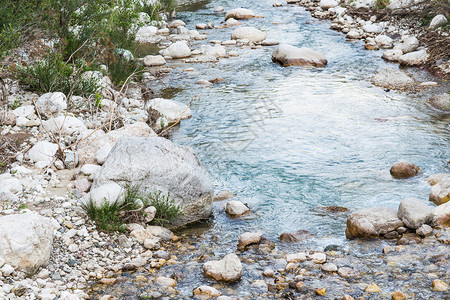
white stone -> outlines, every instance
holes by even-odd
[[[325,57],[320,53],[316,51],[309,48],[304,47],[300,48],[290,45],[286,44],[280,44],[277,48],[272,55],[272,61],[279,63],[285,67],[292,66],[320,67],[325,67],[327,61]]]
[[[0,203],[3,202],[9,202],[11,203],[19,201],[19,198],[6,187],[5,186],[1,186],[3,187],[0,187]],[[20,185],[20,182],[19,183]]]
[[[181,26],[185,27],[186,25],[184,21],[180,20],[176,20],[172,21],[172,22],[168,24],[168,28],[179,28],[177,27]]]
[[[110,144],[106,144],[104,145],[98,149],[95,155],[95,158],[98,164],[101,165],[105,162],[112,148],[112,145]]]
[[[26,269],[32,269],[38,267],[47,263],[49,259],[51,251],[53,239],[54,224],[50,218],[43,217],[31,212],[21,214],[17,214],[0,217],[0,251],[1,255],[6,262],[15,268]]]
[[[45,141],[41,141],[37,143],[29,150],[28,155],[31,161],[36,162],[40,161],[51,162],[53,161],[55,155],[59,148],[57,144],[52,143]]]
[[[18,117],[22,117],[26,118],[30,117],[35,114],[35,107],[32,105],[29,105],[25,106],[21,106],[17,108],[13,111],[17,118]]]
[[[186,42],[187,41],[177,41],[169,46],[169,47],[163,50],[162,53],[165,56],[167,56],[175,59],[188,57],[191,56],[191,51],[189,47]]]
[[[383,48],[387,49],[392,47],[393,39],[389,37],[386,35],[379,35],[375,37],[375,42]]]
[[[435,29],[439,27],[448,23],[448,21],[446,17],[444,15],[440,14],[434,17],[430,23],[429,28],[430,29]]]
[[[51,93],[46,93],[39,97],[36,103],[36,108],[38,112],[39,112],[41,116],[50,117],[55,117],[59,115],[64,112],[67,108],[67,98],[63,93],[59,92],[55,92]]]
[[[383,53],[382,58],[383,58],[389,61],[398,61],[398,60],[403,54],[403,52],[401,50],[397,49],[390,49],[392,50],[387,50]]]
[[[398,58],[398,61],[401,65],[412,66],[425,64],[429,56],[426,50],[418,50],[420,51],[409,52],[411,53],[404,54]]]
[[[402,42],[394,46],[394,50],[395,49],[401,50],[404,54],[414,51],[418,48],[419,44],[419,40],[416,37],[412,36],[406,36],[402,38]]]
[[[411,228],[416,229],[423,225],[423,224],[427,224],[431,222],[433,217],[433,213],[432,209],[419,199],[413,198],[407,198],[402,200],[399,206],[398,212],[398,216],[404,223],[407,227]]]
[[[82,166],[80,170],[84,175],[89,176],[93,174],[95,174],[99,171],[101,167],[97,165],[91,164],[86,164]]]
[[[162,66],[166,64],[166,61],[163,56],[159,55],[148,55],[144,57],[143,61],[145,66]]]
[[[11,275],[14,271],[14,267],[12,267],[12,266],[8,264],[4,264],[3,267],[1,267],[0,271],[3,275],[7,277]]]
[[[382,29],[379,25],[373,24],[367,24],[363,26],[363,30],[366,32],[371,33],[379,33],[383,30]]]
[[[150,41],[158,32],[158,28],[154,26],[142,26],[144,27],[140,27],[136,34],[135,40],[138,42],[144,43]]]
[[[226,13],[225,20],[228,20],[229,18],[240,19],[249,19],[254,17],[255,15],[253,11],[248,9],[242,8],[238,8],[230,10]]]
[[[380,69],[372,78],[372,81],[375,85],[380,86],[385,88],[400,89],[410,88],[414,83],[414,79],[409,76],[403,71],[398,69],[390,68]]]
[[[222,293],[216,289],[212,287],[204,285],[198,287],[193,290],[193,294],[196,299],[205,300],[212,299],[214,298],[222,295]]]
[[[231,39],[235,40],[244,39],[248,39],[249,41],[256,42],[260,42],[266,39],[266,33],[259,30],[254,27],[240,27],[235,29],[234,29],[232,33],[231,34]]]
[[[449,226],[450,224],[450,201],[449,201],[434,208],[433,213],[433,219],[432,224],[435,225],[445,225]]]
[[[59,116],[55,118],[51,118],[47,121],[43,121],[43,126],[47,131],[52,132],[56,137],[60,134],[65,135],[71,135],[76,133],[80,133],[88,129],[87,128],[84,123],[84,122],[79,119],[75,117],[69,116]]]
[[[227,202],[225,210],[229,215],[234,216],[240,216],[249,212],[250,210],[246,205],[239,201],[235,200],[232,200]]]
[[[317,264],[321,264],[325,263],[327,259],[326,254],[322,253],[315,253],[312,255],[310,255],[310,259],[315,263]]]
[[[158,111],[162,116],[166,118],[169,124],[175,123],[176,121],[186,119],[191,117],[192,115],[190,108],[187,107],[187,105],[177,101],[160,98],[156,98],[151,100],[146,103],[146,109],[151,108]]]
[[[306,253],[300,252],[299,253],[289,254],[286,255],[286,261],[289,263],[303,262],[306,261],[307,257],[306,258]]]
[[[204,55],[211,56],[221,57],[225,57],[226,55],[226,48],[222,46],[217,44],[213,46],[209,45],[202,45],[200,49]]]
[[[248,245],[258,243],[260,242],[262,235],[262,233],[258,232],[248,232],[241,234],[238,238],[238,247],[245,247]]]
[[[222,6],[217,6],[214,10],[214,12],[223,12],[224,11],[224,7]]]
[[[319,5],[321,8],[326,10],[330,8],[333,8],[339,5],[339,3],[335,0],[321,0],[319,4]]]
[[[242,275],[242,269],[243,271],[242,265],[237,255],[233,253],[234,254],[229,254],[225,256],[222,260],[216,261],[212,261],[206,262],[203,266],[203,270],[207,276],[211,277],[218,281],[232,282],[236,281],[240,279]]]
[[[242,23],[237,20],[233,18],[228,18],[230,19],[226,20],[225,25],[228,26],[236,26],[241,24]]]
[[[106,202],[111,204],[117,201],[122,201],[121,197],[123,190],[121,186],[114,182],[110,182],[96,187],[91,189],[90,193],[84,197],[84,204],[88,204],[91,200],[95,207],[100,207]]]
[[[450,201],[450,180],[443,180],[432,186],[430,192],[429,200],[433,202],[437,205],[441,205],[442,204]]]

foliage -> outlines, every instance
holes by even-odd
[[[169,194],[164,195],[161,191],[157,190],[148,195],[144,201],[144,205],[154,206],[156,209],[156,213],[155,218],[151,221],[161,226],[164,226],[174,221],[184,214],[182,212],[180,206],[176,205],[173,199],[171,199]]]
[[[98,229],[105,231],[118,231],[125,232],[125,226],[122,222],[119,215],[121,207],[118,201],[111,203],[105,200],[100,207],[95,206],[92,200],[87,201],[89,202],[82,204],[83,211],[84,210],[91,220],[95,222]]]
[[[161,1],[156,1],[153,3],[143,3],[142,7],[142,11],[148,14],[152,20],[160,21],[161,19],[161,13],[169,14],[170,15],[175,9],[177,5],[177,4],[176,0],[159,0]]]
[[[15,27],[11,24],[6,24],[8,25],[3,25],[3,27],[0,31],[0,58],[4,55],[9,53],[9,51],[15,48],[20,46],[22,37],[22,33]]]
[[[379,9],[384,9],[390,4],[390,0],[375,0],[374,8]]]
[[[60,91],[67,95],[74,94],[82,96],[86,96],[95,92],[98,88],[97,82],[92,78],[84,78],[79,74],[86,70],[86,63],[79,59],[78,64],[71,65],[62,61],[62,56],[58,53],[49,52],[42,60],[36,61],[32,64],[26,67],[17,66],[15,74],[16,76],[22,84],[26,85],[30,90],[42,93]]]
[[[108,70],[111,80],[115,86],[119,86],[123,85],[128,77],[134,74],[136,74],[135,78],[139,79],[141,78],[141,74],[144,69],[143,65],[139,65],[137,61],[132,60],[128,60],[127,58],[122,55],[115,55],[108,63]]]

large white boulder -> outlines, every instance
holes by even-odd
[[[77,152],[79,156],[80,161],[83,164],[92,163],[96,163],[96,155],[100,148],[108,146],[112,148],[116,142],[120,137],[127,136],[136,136],[143,137],[156,136],[155,132],[144,122],[137,122],[133,124],[128,124],[118,130],[114,130],[107,133],[101,130],[94,132],[91,130],[87,130],[81,135],[79,139],[82,140],[78,145]]]
[[[404,225],[397,215],[397,211],[388,208],[380,207],[378,208],[370,208],[359,210],[351,214],[347,219],[347,227],[345,232],[348,239],[363,238],[374,238],[395,230]]]
[[[292,66],[322,67],[326,67],[327,61],[325,57],[320,53],[309,48],[304,47],[300,48],[291,45],[285,44],[280,44],[277,48],[272,55],[272,61],[279,63],[285,67]]]
[[[190,147],[176,146],[167,139],[156,137],[143,138],[139,137],[124,137],[116,143],[92,184],[94,189],[107,183],[116,182],[122,186],[138,184],[143,192],[153,192],[159,189],[164,194],[170,194],[170,198],[181,208],[183,214],[175,224],[184,224],[209,217],[212,210],[212,200],[214,196],[213,185],[208,173]]]
[[[433,217],[433,213],[432,209],[419,199],[413,198],[407,198],[402,200],[399,206],[398,212],[398,216],[404,223],[408,227],[414,229],[418,228],[424,224],[427,224],[431,222]]]
[[[57,144],[48,142],[46,141],[40,141],[37,143],[29,150],[28,155],[29,157],[33,162],[44,161],[49,163],[53,161],[55,155],[59,148]]]
[[[387,49],[392,48],[393,39],[386,35],[379,35],[375,37],[375,40],[376,44],[380,45],[382,48]]]
[[[83,204],[88,205],[90,201],[95,207],[100,208],[105,202],[109,204],[117,203],[121,203],[123,200],[123,188],[115,182],[110,182],[91,189],[90,193],[86,195],[83,199]]]
[[[158,28],[154,26],[142,26],[144,27],[140,27],[137,32],[135,38],[137,42],[145,43],[148,42],[152,41],[152,40],[157,33],[158,32]]]
[[[229,20],[227,19],[233,18],[237,20],[242,19],[249,19],[254,17],[255,15],[253,11],[248,9],[242,8],[238,8],[230,10],[226,13],[225,20]]]
[[[419,40],[416,37],[412,36],[405,36],[404,38],[403,36],[401,43],[395,45],[394,49],[402,50],[401,51],[405,54],[414,51],[418,48],[419,44]]]
[[[326,10],[330,8],[333,8],[339,5],[339,2],[335,0],[321,0],[319,4],[319,5],[321,8]]]
[[[186,42],[187,41],[177,41],[169,46],[169,47],[163,50],[162,53],[163,56],[167,56],[175,59],[182,58],[190,57],[191,55],[191,51],[189,47]]]
[[[232,253],[225,256],[222,260],[216,261],[212,261],[206,262],[203,266],[203,270],[206,275],[213,278],[218,281],[233,282],[238,280],[241,278],[243,269],[239,258],[236,254]]]
[[[226,50],[224,46],[217,44],[213,46],[209,45],[203,45],[200,47],[200,51],[204,54],[203,55],[209,56],[220,57],[225,57],[226,55]]]
[[[403,52],[399,49],[389,49],[391,50],[387,50],[383,53],[382,58],[383,58],[389,61],[398,61],[398,60],[403,54]]]
[[[266,33],[257,29],[253,27],[241,27],[234,29],[232,33],[231,34],[231,39],[236,40],[243,39],[247,39],[252,42],[260,42],[266,39]]]
[[[40,96],[36,102],[36,108],[41,116],[50,117],[54,117],[58,116],[62,113],[67,109],[67,98],[63,93],[59,92],[52,93],[46,93]]]
[[[0,259],[3,258],[6,263],[16,268],[28,270],[34,270],[43,265],[47,264],[51,253],[53,238],[53,232],[55,228],[55,221],[28,211],[27,213],[4,216],[0,217]]]
[[[143,62],[145,66],[161,66],[166,64],[166,62],[163,56],[159,55],[148,55],[144,57]]]
[[[53,133],[55,136],[62,135],[67,135],[78,134],[88,129],[87,128],[83,121],[75,117],[69,116],[59,116],[53,119],[53,117],[46,121],[42,121],[42,126],[48,131]]]
[[[182,103],[177,101],[160,98],[156,98],[151,100],[146,103],[146,108],[151,108],[158,111],[168,122],[170,124],[177,122],[179,119],[183,120],[191,117],[192,115],[190,108],[186,105]]]
[[[420,65],[424,64],[427,60],[429,56],[426,50],[418,50],[420,51],[415,51],[405,54],[404,54],[398,58],[398,62],[402,65],[411,66]]]

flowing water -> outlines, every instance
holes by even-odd
[[[202,1],[184,8],[177,16],[192,28],[198,23],[213,22],[217,25],[224,20],[224,15],[213,13],[215,7],[222,4],[225,8],[246,7],[265,17],[241,22],[267,32],[268,38],[293,45],[313,48],[326,56],[328,63],[325,69],[286,68],[271,62],[272,46],[255,49],[227,46],[229,50],[236,50],[240,57],[223,59],[214,64],[190,64],[174,63],[179,66],[163,80],[165,89],[174,91],[172,99],[187,103],[194,97],[200,95],[192,104],[193,117],[181,123],[172,136],[173,143],[191,146],[215,181],[216,191],[228,189],[251,208],[252,214],[242,219],[231,219],[224,213],[223,202],[214,202],[214,218],[199,228],[191,229],[185,233],[200,236],[194,245],[216,258],[236,250],[237,236],[247,231],[261,231],[268,240],[276,241],[281,233],[302,229],[310,231],[315,237],[302,244],[320,251],[330,244],[348,250],[349,244],[345,238],[345,216],[325,214],[316,207],[335,205],[355,210],[369,207],[384,206],[396,209],[403,198],[414,197],[427,201],[430,187],[424,180],[428,175],[449,171],[450,146],[449,116],[440,114],[426,105],[427,93],[419,94],[398,93],[373,86],[369,80],[377,69],[388,66],[381,58],[381,52],[364,50],[361,42],[347,42],[343,34],[329,29],[330,22],[313,19],[301,6],[272,7],[273,1]],[[393,180],[389,173],[390,166],[398,161],[409,161],[421,167],[422,175],[406,180]],[[192,295],[192,289],[205,281],[199,264],[181,271],[189,274],[189,280],[181,281],[177,287],[185,297]],[[229,40],[232,28],[208,30],[208,39]],[[219,77],[224,80],[211,87],[204,87],[194,84],[200,79],[210,80]],[[360,250],[352,245],[351,250],[360,255],[371,254],[370,246]],[[239,295],[249,295],[243,283],[233,287]],[[419,71],[410,70],[423,80],[439,80]],[[192,256],[178,257],[187,262],[199,253],[193,251]],[[187,67],[194,67],[194,72],[182,72]]]

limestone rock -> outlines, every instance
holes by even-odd
[[[435,279],[432,281],[432,285],[433,291],[438,292],[444,292],[448,290],[448,284],[443,281],[439,279]]]
[[[392,299],[395,300],[406,300],[407,297],[406,296],[403,292],[399,291],[395,291],[392,295]]]
[[[430,103],[430,105],[436,109],[448,112],[450,112],[450,94],[446,93],[442,94],[440,94],[433,97],[429,99],[428,103]]]
[[[222,260],[216,261],[212,261],[206,262],[203,266],[203,270],[207,276],[211,277],[218,281],[232,282],[236,281],[240,279],[242,275],[242,269],[243,271],[242,265],[237,255],[233,254],[227,254]]]
[[[403,226],[403,222],[397,217],[397,212],[389,208],[380,207],[378,208],[369,208],[360,210],[353,213],[347,218],[346,236],[348,239],[363,238],[375,238],[379,236],[395,230],[399,227]]]
[[[83,121],[75,117],[69,116],[59,116],[55,118],[51,118],[48,120],[42,122],[42,126],[48,131],[53,133],[56,136],[60,134],[65,135],[71,135],[77,133],[79,134],[87,129]]]
[[[63,93],[59,92],[55,92],[51,93],[46,93],[39,97],[36,103],[36,108],[41,116],[50,117],[55,117],[59,115],[64,112],[67,108],[67,98]]]
[[[156,137],[143,138],[139,137],[124,137],[118,141],[111,151],[107,159],[93,183],[93,189],[104,184],[114,182],[124,186],[138,182],[142,191],[147,193],[159,190],[165,195],[170,194],[170,198],[181,208],[183,215],[177,220],[176,225],[184,224],[209,217],[212,210],[213,184],[207,172],[191,148],[175,145],[167,139]]]
[[[22,192],[23,188],[22,184],[19,179],[12,177],[11,174],[7,173],[2,173],[4,174],[0,174],[0,187],[4,190],[6,190],[12,193],[17,193]]]
[[[214,201],[221,201],[229,199],[234,197],[234,194],[232,192],[228,191],[219,191],[215,196]]]
[[[19,199],[14,193],[13,193],[8,189],[5,187],[0,187],[0,203],[3,202],[8,202],[12,203],[20,200]]]
[[[409,52],[411,53],[404,54],[398,58],[398,62],[402,65],[409,66],[415,66],[425,64],[429,56],[426,50],[418,50],[420,51]]]
[[[37,143],[29,150],[28,155],[30,159],[34,162],[43,161],[50,163],[53,159],[55,155],[58,150],[59,149],[57,144],[52,143],[45,141],[41,141]]]
[[[437,225],[441,225],[450,226],[450,201],[449,201],[434,208],[433,213],[433,219],[432,224]]]
[[[338,1],[334,0],[321,0],[319,4],[319,5],[321,8],[326,10],[330,8],[333,8],[339,5]]]
[[[146,103],[146,109],[151,108],[158,111],[164,118],[166,118],[169,124],[172,124],[176,122],[180,119],[182,120],[190,118],[192,115],[190,108],[186,105],[182,103],[177,101],[160,98],[156,98],[151,100]]]
[[[177,283],[174,279],[163,276],[158,276],[155,280],[155,282],[156,284],[161,286],[170,287],[174,288],[177,284]]]
[[[166,61],[163,56],[159,55],[148,55],[144,57],[143,62],[145,66],[162,66],[166,64]]]
[[[410,88],[414,83],[414,79],[409,76],[404,72],[400,70],[392,68],[386,68],[377,72],[372,78],[372,83],[379,86],[386,88],[397,89],[403,89]]]
[[[238,238],[238,248],[245,248],[247,245],[259,243],[261,239],[262,235],[262,233],[258,232],[248,232],[241,234]]]
[[[439,27],[448,23],[448,21],[446,17],[444,15],[440,14],[438,15],[436,15],[431,21],[429,26],[430,27],[428,28],[433,30]]]
[[[446,180],[438,183],[432,186],[430,191],[429,200],[435,203],[436,205],[440,205],[445,203],[449,201],[450,199],[450,180]]]
[[[307,257],[306,258],[306,253],[302,252],[298,252],[300,253],[288,254],[286,256],[286,261],[289,263],[293,263],[302,262],[306,261]]]
[[[123,190],[121,186],[114,182],[111,182],[92,188],[91,189],[90,193],[83,198],[83,204],[88,205],[92,200],[92,204],[96,207],[99,208],[106,202],[110,204],[116,202],[120,203],[123,199],[121,199],[122,194]]]
[[[193,294],[194,298],[202,300],[206,300],[214,298],[222,295],[222,293],[216,289],[212,287],[204,285],[198,287],[193,290]]]
[[[46,264],[49,259],[52,247],[54,224],[51,219],[30,212],[22,214],[9,215],[0,217],[0,253],[5,262],[15,268],[30,270]]]
[[[417,235],[425,237],[431,235],[433,231],[432,227],[426,224],[423,224],[423,225],[418,228],[417,227],[416,233]]]
[[[375,37],[375,42],[382,47],[382,48],[387,49],[392,47],[392,42],[393,42],[392,38],[391,38],[386,35],[379,35]]]
[[[408,198],[402,200],[399,206],[398,212],[398,216],[408,228],[416,229],[420,227],[424,224],[427,224],[431,222],[433,217],[433,213],[432,209],[419,199],[412,198]]]
[[[402,42],[398,44],[394,47],[394,49],[398,49],[402,51],[405,54],[414,51],[418,48],[419,44],[419,40],[416,37],[412,36],[407,36],[402,38]]]
[[[291,45],[285,44],[280,44],[277,48],[272,55],[272,61],[279,63],[285,67],[292,66],[322,67],[323,67],[327,64],[327,60],[323,55],[318,52],[306,47],[299,48]]]
[[[374,284],[376,283],[372,283],[370,284],[366,287],[365,292],[372,293],[377,293],[381,292],[381,290],[378,285]]]
[[[253,11],[248,9],[242,8],[238,8],[230,10],[226,13],[225,20],[229,20],[227,19],[233,18],[237,20],[242,19],[249,19],[254,17],[255,15]]]
[[[254,27],[239,27],[234,30],[231,34],[231,39],[236,40],[243,39],[247,39],[252,42],[260,42],[266,39],[266,33],[259,30]]]
[[[250,210],[246,205],[239,201],[233,200],[227,202],[225,210],[230,216],[240,216],[249,212]]]
[[[403,54],[403,52],[401,50],[397,49],[390,49],[392,50],[387,50],[383,53],[382,58],[383,58],[389,61],[398,61],[398,60]]]
[[[371,24],[367,24],[363,26],[364,33],[365,32],[372,33],[381,33],[382,29],[379,25]]]
[[[137,42],[144,43],[154,42],[155,41],[154,38],[155,36],[158,32],[158,28],[154,26],[144,26],[139,28],[136,34],[136,36],[135,38]]]
[[[327,259],[326,254],[322,253],[318,252],[320,253],[315,253],[311,255],[310,254],[310,258],[314,263],[318,264],[322,264],[325,263]]]
[[[169,47],[163,50],[162,53],[163,56],[168,56],[175,59],[190,57],[191,55],[191,51],[189,47],[186,42],[187,41],[177,41],[169,46]]]

